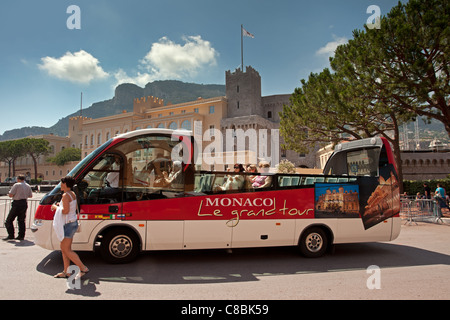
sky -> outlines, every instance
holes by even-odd
[[[373,4],[379,7],[381,15],[386,15],[398,0],[220,0],[17,0],[1,2],[0,11],[0,135],[8,130],[29,126],[51,127],[60,119],[80,109],[80,97],[83,92],[83,109],[95,103],[113,98],[115,87],[121,83],[134,83],[142,87],[147,83],[158,80],[175,80],[205,84],[225,84],[225,71],[241,68],[241,26],[255,37],[243,38],[244,65],[254,67],[262,78],[262,96],[292,93],[311,72],[317,73],[329,66],[329,60],[337,46],[351,39],[353,30],[362,28],[375,12],[367,9]]]

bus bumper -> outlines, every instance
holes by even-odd
[[[45,249],[51,250],[55,250],[55,249],[52,243],[53,227],[53,221],[45,220],[35,220],[33,224],[32,224],[30,228],[34,236],[35,240],[35,244]]]

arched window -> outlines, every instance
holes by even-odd
[[[159,128],[164,128],[164,124],[162,123],[161,123],[156,127]]]
[[[176,122],[171,122],[169,125],[169,129],[176,130],[177,128],[178,127]]]
[[[188,120],[186,120],[181,123],[181,128],[187,130],[191,130],[191,122]]]

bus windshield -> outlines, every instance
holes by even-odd
[[[114,141],[110,139],[94,151],[87,156],[76,165],[68,174],[69,175],[75,177],[94,159],[100,154]],[[51,204],[56,201],[55,196],[59,196],[61,191],[60,188],[60,182],[57,186],[41,199],[40,204]]]

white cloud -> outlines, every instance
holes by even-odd
[[[41,59],[42,63],[38,65],[40,69],[46,71],[50,76],[76,83],[87,84],[94,80],[106,78],[110,75],[99,66],[99,60],[84,50],[79,51],[74,53],[68,52],[63,56],[59,58],[49,57],[48,56]]]
[[[115,73],[117,84],[128,82],[143,86],[149,82],[156,80],[173,79],[191,78],[195,77],[204,66],[212,66],[216,65],[216,58],[218,55],[217,51],[212,47],[210,42],[202,39],[201,36],[191,36],[187,37],[183,37],[184,45],[178,44],[170,40],[166,37],[161,38],[158,42],[152,44],[151,49],[140,62],[139,68],[145,72],[139,72],[134,76],[129,76],[121,69]]]
[[[337,37],[333,34],[334,41],[329,42],[323,47],[316,51],[316,55],[323,55],[329,57],[333,56],[338,46],[344,44],[348,42],[348,39],[344,37]]]

